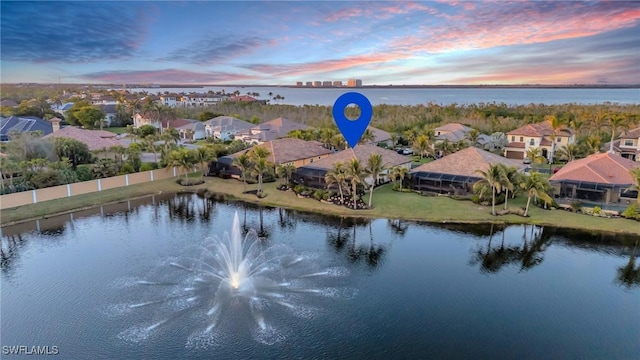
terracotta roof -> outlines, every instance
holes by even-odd
[[[472,130],[472,128],[463,125],[459,123],[448,123],[434,129],[434,131],[441,131],[452,132],[461,131],[468,132]]]
[[[520,148],[524,149],[526,147],[525,143],[519,142],[511,142],[505,147],[508,148]]]
[[[390,168],[411,162],[411,158],[409,157],[398,154],[394,151],[382,148],[376,145],[364,144],[366,145],[359,145],[352,149],[350,148],[336,153],[326,158],[319,160],[307,165],[303,166],[303,168],[311,168],[315,169],[328,170],[334,167],[337,162],[346,163],[355,157],[365,165],[371,154],[380,154],[383,158],[383,163],[385,167]]]
[[[390,133],[372,126],[369,126],[368,129],[372,132],[374,136],[374,141],[371,143],[377,143],[387,141],[391,139],[391,135]]]
[[[620,137],[620,139],[636,139],[640,138],[640,127],[632,129],[631,129],[623,133]]]
[[[612,153],[607,153],[594,154],[582,159],[572,161],[568,163],[549,179],[549,181],[559,182],[565,180],[577,181],[595,183],[623,185],[629,185],[633,183],[629,170],[640,166],[640,164]]]
[[[108,131],[100,130],[88,130],[70,126],[62,128],[59,130],[43,137],[44,138],[53,138],[57,137],[70,138],[74,139],[86,144],[90,151],[99,150],[119,145],[126,147],[126,145],[115,138],[117,135]]]
[[[509,135],[516,135],[532,137],[536,137],[551,136],[553,132],[550,121],[544,121],[539,123],[529,124],[506,133]],[[570,129],[565,127],[560,129],[556,130],[556,135],[569,136],[573,134],[573,131]]]
[[[293,138],[283,138],[266,142],[258,146],[266,148],[270,152],[269,161],[279,165],[285,163],[303,159],[306,159],[331,153],[331,150],[324,148],[320,142],[314,141],[309,141]],[[229,155],[227,157],[234,158],[251,150],[251,148]]]
[[[477,177],[481,176],[476,171],[478,170],[487,171],[491,164],[502,164],[515,167],[521,170],[525,167],[520,161],[509,159],[475,147],[469,147],[431,162],[423,164],[418,167],[411,170],[411,173],[422,172],[427,172]]]
[[[542,139],[540,143],[540,146],[550,146],[552,145],[552,141],[548,139]]]
[[[231,101],[235,101],[252,102],[257,101],[256,99],[250,96],[244,95],[240,95],[242,96],[234,96],[230,98]]]

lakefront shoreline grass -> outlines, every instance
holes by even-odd
[[[264,191],[267,196],[259,199],[253,194],[243,194],[243,183],[237,180],[206,177],[204,184],[186,187],[177,184],[175,178],[152,182],[60,199],[0,211],[0,226],[6,226],[21,222],[62,214],[102,205],[120,202],[161,193],[195,192],[199,189],[207,189],[211,192],[222,194],[230,201],[240,201],[267,206],[288,208],[295,210],[350,217],[384,218],[443,223],[484,223],[545,225],[591,231],[632,234],[640,234],[640,226],[637,222],[620,218],[601,218],[559,210],[545,210],[531,205],[529,212],[530,216],[526,218],[516,215],[492,216],[490,207],[478,205],[466,200],[455,200],[445,196],[422,196],[416,193],[403,193],[392,190],[390,183],[374,190],[373,201],[373,209],[363,210],[354,210],[308,198],[299,198],[291,191],[281,191],[276,189],[280,182],[263,184]],[[510,208],[526,206],[526,197],[522,196],[508,202]],[[247,185],[247,190],[257,190],[257,184]],[[504,205],[497,205],[495,209],[501,209]],[[368,195],[362,199],[368,201]]]

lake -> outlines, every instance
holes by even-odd
[[[332,106],[337,98],[342,94],[349,91],[358,91],[367,97],[373,105],[387,104],[392,105],[413,105],[433,103],[444,105],[456,104],[463,105],[486,103],[504,103],[510,105],[544,104],[548,105],[573,103],[578,104],[602,104],[606,102],[624,104],[640,104],[640,88],[625,88],[621,89],[603,88],[423,88],[419,89],[411,88],[325,88],[265,87],[220,87],[206,86],[197,88],[130,88],[131,91],[146,91],[154,94],[168,92],[178,93],[185,92],[205,93],[209,91],[217,92],[223,90],[228,93],[232,93],[236,90],[243,94],[256,92],[261,95],[257,99],[270,99],[269,94],[285,96],[283,100],[269,100],[273,104],[284,104],[300,106],[305,105],[315,105]]]
[[[190,195],[165,194],[2,228],[1,299],[2,309],[1,342],[6,356],[10,346],[55,346],[60,358],[125,359],[137,358],[164,359],[187,358],[199,359],[280,358],[318,359],[425,358],[538,358],[631,359],[640,355],[640,274],[635,256],[640,238],[588,234],[546,227],[486,225],[426,224],[382,219],[369,220],[332,217],[235,203],[220,203]],[[207,279],[218,277],[206,256],[217,256],[204,239],[231,230],[236,212],[243,231],[257,228],[256,259],[271,265],[253,273],[251,288],[230,295],[217,304],[218,292]],[[213,331],[208,326],[224,304],[225,311]],[[271,283],[257,283],[261,271],[269,274]]]

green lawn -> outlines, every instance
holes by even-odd
[[[376,189],[373,198],[374,209],[368,210],[355,210],[306,198],[299,198],[291,191],[286,192],[275,189],[281,182],[268,183],[263,185],[266,198],[259,199],[253,194],[243,194],[243,183],[234,179],[206,178],[206,183],[186,188],[176,184],[175,179],[170,179],[100,192],[44,202],[2,211],[0,218],[3,225],[22,220],[30,219],[113,202],[123,201],[137,197],[164,192],[195,191],[203,187],[213,192],[226,194],[230,198],[263,205],[284,207],[297,210],[348,216],[380,218],[398,218],[418,221],[480,223],[492,222],[497,223],[549,225],[586,230],[640,234],[639,222],[619,218],[613,219],[601,218],[559,210],[544,210],[532,205],[529,212],[531,217],[524,218],[516,215],[491,216],[491,208],[479,205],[466,200],[455,200],[445,196],[422,196],[413,192],[409,193],[401,193],[392,190],[389,184]],[[524,207],[527,199],[522,196],[509,202],[509,207]],[[257,190],[257,184],[247,185],[248,190]]]
[[[108,128],[104,128],[104,130],[117,134],[121,134],[125,132],[126,131],[126,127],[106,127]]]
[[[434,160],[434,159],[430,157],[426,157],[421,159],[420,156],[413,156],[412,164],[416,166],[422,165],[423,164],[428,163]]]

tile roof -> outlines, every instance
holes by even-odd
[[[629,170],[640,166],[640,164],[612,153],[607,153],[594,154],[582,159],[572,161],[568,163],[549,179],[549,181],[558,182],[565,180],[577,181],[595,183],[621,185],[629,185],[633,183]]]
[[[307,125],[295,122],[291,120],[284,118],[281,117],[265,122],[251,128],[252,132],[259,131],[260,134],[250,136],[253,138],[257,138],[262,141],[268,141],[283,137],[291,131],[296,130],[305,130],[309,128]]]
[[[229,116],[217,116],[202,123],[207,126],[213,127],[214,130],[223,131],[238,131],[248,129],[255,126],[255,125],[249,122]]]
[[[539,123],[529,124],[508,132],[507,131],[507,135],[517,135],[531,137],[536,137],[551,136],[553,132],[550,121],[544,121]],[[569,136],[573,134],[573,132],[571,129],[564,127],[556,130],[556,135]]]
[[[525,167],[520,161],[509,159],[475,147],[469,147],[431,162],[423,164],[411,170],[411,173],[422,172],[427,172],[468,176],[479,177],[477,170],[487,171],[491,164],[502,164],[515,167],[521,170]]]
[[[376,145],[366,144],[364,145],[359,145],[352,149],[350,148],[336,153],[328,157],[304,166],[301,168],[310,168],[324,170],[328,170],[334,167],[337,162],[346,163],[355,157],[363,163],[366,163],[371,154],[380,154],[383,158],[383,163],[385,167],[390,168],[411,162],[412,158],[398,154],[394,151],[382,148]]]
[[[441,131],[452,132],[461,131],[468,132],[472,130],[472,128],[466,126],[459,123],[448,123],[434,129],[434,131]]]
[[[269,161],[270,161],[276,164],[280,164],[323,155],[330,154],[331,150],[324,148],[320,142],[314,141],[309,141],[293,138],[282,138],[266,142],[258,146],[266,148],[270,152]],[[227,156],[227,157],[234,158],[251,150],[251,148],[249,148]]]
[[[126,144],[116,139],[117,134],[102,130],[87,130],[72,126],[68,126],[62,128],[59,130],[43,137],[44,138],[54,138],[56,137],[71,138],[79,141],[85,143],[90,151],[99,150],[113,146],[121,145],[127,148]]]
[[[632,129],[631,129],[623,133],[620,137],[620,139],[636,139],[640,138],[640,127]]]
[[[374,136],[374,140],[373,143],[383,142],[388,141],[392,138],[390,133],[372,126],[368,126],[368,129],[372,132]]]
[[[0,106],[17,107],[19,104],[12,100],[8,99],[5,99],[0,101]]]

